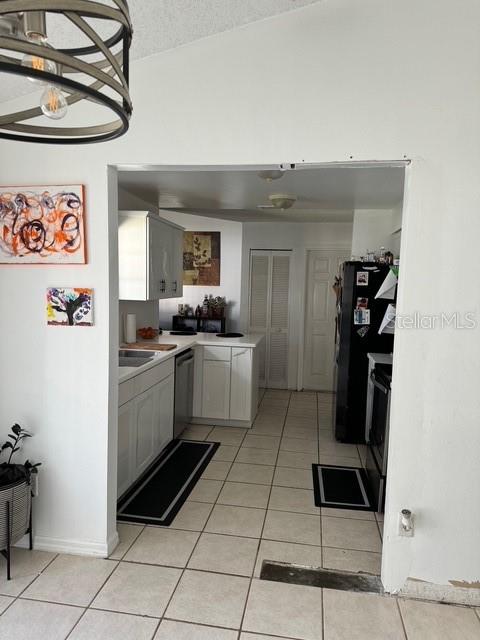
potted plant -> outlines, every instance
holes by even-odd
[[[7,579],[10,579],[10,547],[20,540],[26,533],[30,533],[30,548],[32,548],[31,504],[32,492],[31,485],[32,475],[37,473],[39,464],[32,464],[28,459],[23,465],[12,462],[14,455],[20,448],[21,442],[25,439],[31,437],[30,433],[23,429],[18,424],[14,424],[6,442],[0,448],[0,456],[4,454],[8,455],[7,461],[0,462],[0,552],[7,558]]]

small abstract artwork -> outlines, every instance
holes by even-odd
[[[184,276],[183,279],[183,285],[204,286],[220,286],[220,259],[221,255],[220,232],[207,232],[185,231],[184,236],[183,263]]]
[[[93,326],[93,289],[87,288],[66,288],[52,287],[47,289],[47,298],[46,302],[47,320],[47,325],[78,326]]]
[[[84,192],[82,184],[71,186],[52,186],[0,187],[0,264],[84,264],[86,260],[86,253],[84,229]]]

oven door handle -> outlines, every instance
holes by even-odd
[[[371,378],[372,382],[374,386],[384,393],[386,395],[388,395],[389,391],[389,389],[377,381],[373,372],[372,371]]]

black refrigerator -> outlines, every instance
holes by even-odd
[[[387,264],[351,261],[343,263],[340,272],[337,304],[335,357],[336,361],[336,400],[334,428],[336,440],[347,443],[365,443],[365,424],[368,366],[367,352],[391,353],[393,349],[393,334],[378,332],[388,306],[395,301],[388,299],[375,299],[375,296],[383,283],[390,269]]]

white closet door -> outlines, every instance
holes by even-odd
[[[288,329],[290,262],[290,254],[278,254],[274,252],[271,258],[271,289],[270,312],[270,325],[269,330],[270,338],[267,374],[268,386],[272,388],[287,388],[288,384]]]
[[[303,384],[305,389],[334,391],[334,352],[335,340],[334,336],[336,311],[335,307],[336,299],[332,286],[340,264],[347,259],[349,254],[343,250],[310,250],[308,254],[307,292],[305,324],[304,359]]]
[[[288,333],[290,270],[291,251],[251,251],[250,285],[250,332],[265,334],[265,340],[259,353],[260,385],[269,388],[288,388]]]
[[[270,257],[268,253],[252,252],[251,256],[250,279],[250,299],[249,322],[249,332],[260,334],[267,336],[268,316],[268,306],[270,283]],[[259,348],[259,383],[261,387],[266,387],[266,369],[265,365],[267,345],[267,338],[261,344]]]

